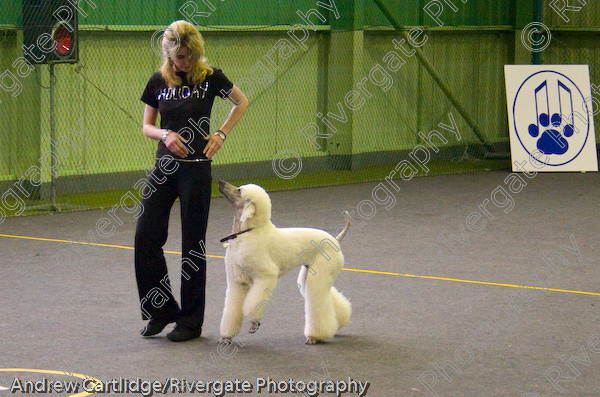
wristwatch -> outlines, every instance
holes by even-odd
[[[226,138],[226,134],[224,134],[220,129],[213,134],[218,136],[223,140],[227,139]]]
[[[161,140],[164,142],[166,139],[169,133],[173,132],[167,129],[165,129],[162,134]]]

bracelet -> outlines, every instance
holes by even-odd
[[[173,132],[167,129],[165,129],[162,134],[161,140],[164,142],[166,139],[169,133]]]
[[[223,131],[219,129],[220,130],[218,130],[213,134],[216,135],[222,138],[224,142],[225,138],[226,140],[226,135]]]

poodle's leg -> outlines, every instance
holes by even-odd
[[[306,286],[306,280],[308,272],[308,268],[307,267],[303,265],[300,270],[297,281],[297,285],[301,294],[303,298],[305,298]]]
[[[253,333],[257,332],[260,326],[260,321],[253,319],[250,322],[250,324],[249,333],[253,334]]]
[[[349,323],[352,312],[351,304],[347,298],[334,287],[332,285],[331,290],[331,295],[338,323],[340,329]]]
[[[243,312],[244,316],[249,318],[251,322],[250,333],[254,333],[258,330],[264,311],[264,309],[274,290],[277,284],[278,278],[275,276],[269,276],[255,280],[243,304]]]
[[[305,294],[305,335],[307,344],[313,344],[327,340],[332,338],[339,327],[338,318],[334,304],[334,298],[332,294],[332,278],[325,275],[326,274],[308,274],[306,281]]]
[[[226,293],[225,305],[220,327],[221,339],[223,341],[229,341],[239,333],[242,324],[243,316],[243,304],[249,290],[249,285],[240,283],[233,283],[228,285]]]
[[[309,301],[306,299],[306,314],[307,312],[305,334],[306,338],[306,344],[315,344],[319,342],[333,337],[336,331],[346,325],[349,321],[352,313],[351,304],[336,288],[332,286],[329,293],[329,299],[323,299],[321,303],[317,303],[321,307],[309,307]],[[326,305],[331,304],[333,308],[333,314],[335,317],[335,322],[329,317],[322,318],[324,316],[332,316],[331,310]]]

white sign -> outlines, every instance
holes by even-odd
[[[598,163],[593,115],[594,107],[588,65],[505,65],[505,76],[512,162],[513,171],[539,172],[574,171],[598,171]]]

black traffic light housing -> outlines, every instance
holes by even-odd
[[[68,0],[22,0],[24,56],[31,64],[66,63],[75,63],[79,60],[78,37],[78,9]]]

